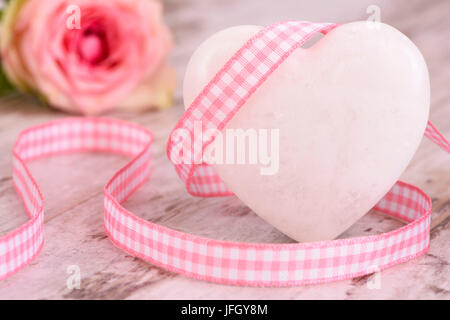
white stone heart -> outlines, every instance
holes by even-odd
[[[421,140],[427,123],[429,108],[429,77],[425,62],[420,52],[408,38],[396,29],[384,24],[375,29],[364,22],[356,22],[339,26],[310,48],[297,50],[285,61],[252,96],[228,124],[226,129],[279,129],[279,171],[273,175],[261,175],[260,164],[214,164],[216,171],[230,189],[247,205],[261,217],[287,235],[299,241],[334,239],[365,214],[388,192],[409,163]],[[189,62],[184,82],[184,98],[186,108],[232,55],[262,27],[255,26],[238,26],[217,33],[200,45]]]

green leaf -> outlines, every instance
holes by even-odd
[[[0,60],[0,96],[2,96],[14,91],[15,91],[15,89],[11,82],[8,79],[1,65],[1,58]],[[4,21],[3,20],[4,11],[7,5],[9,4],[10,0],[0,0],[0,20]],[[20,1],[16,3],[18,4],[22,3]],[[14,0],[12,1],[16,1],[18,0]]]
[[[4,10],[9,1],[10,0],[0,0],[0,20],[1,18]]]
[[[0,96],[2,96],[12,92],[16,90],[15,89],[6,76],[3,70],[3,69],[0,68]]]

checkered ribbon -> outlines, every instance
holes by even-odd
[[[89,151],[111,152],[132,156],[132,160],[116,173],[106,185],[104,191],[104,214],[105,230],[115,245],[144,260],[166,269],[198,279],[228,284],[266,286],[282,286],[329,282],[368,274],[411,259],[424,253],[429,245],[429,237],[431,202],[429,197],[417,187],[398,181],[390,192],[376,205],[375,209],[405,221],[406,225],[394,231],[374,236],[309,243],[277,244],[239,243],[214,240],[183,233],[142,219],[125,209],[121,204],[149,178],[150,169],[152,133],[141,126],[117,120],[98,118],[68,118],[29,128],[21,133],[14,147],[13,181],[30,218],[28,222],[0,238],[0,280],[9,277],[32,261],[43,246],[44,201],[38,186],[25,163],[34,159],[65,153]],[[229,193],[226,188],[210,186],[213,181],[221,182],[208,167],[200,164],[191,167],[208,171],[209,177],[194,178],[193,169],[189,168],[184,180],[194,185],[190,192],[200,195],[224,195]],[[293,39],[300,42],[315,32],[329,30],[333,26],[301,23],[286,23],[266,28],[276,33],[283,32],[285,39]],[[283,49],[286,45],[277,46],[271,33],[267,39],[262,31],[244,46],[257,56],[259,51],[266,52],[264,43],[281,56],[290,51]],[[450,153],[450,145],[440,133],[429,123],[425,135]],[[191,107],[180,122],[185,123],[204,96],[223,79],[219,73]],[[217,99],[214,106],[226,114],[223,119],[230,119],[237,109],[223,103],[224,99]],[[253,73],[257,69],[243,65],[246,72]],[[249,95],[257,88],[248,84]],[[233,58],[222,71],[233,66]],[[291,32],[299,33],[300,38],[291,36]],[[242,106],[241,100],[235,98],[236,105]],[[208,119],[213,119],[213,115],[206,112]],[[306,34],[302,26],[310,28]],[[273,70],[278,64],[267,66]],[[207,188],[202,188],[202,182],[208,184]],[[219,127],[226,125],[225,120]]]
[[[350,239],[311,243],[275,245],[229,244],[235,251],[225,249],[225,244],[219,246],[217,242],[207,242],[206,258],[213,257],[200,272],[193,270],[193,276],[212,281],[235,284],[269,286],[280,286],[328,282],[367,274],[413,258],[425,252],[429,245],[429,230],[431,202],[428,196],[421,190],[414,186],[399,181],[373,209],[403,220],[409,224],[397,230],[382,235]],[[233,55],[196,98],[175,127],[169,140],[167,153],[180,177],[184,182],[189,193],[199,196],[224,196],[232,194],[210,165],[203,161],[203,153],[216,136],[249,98],[281,63],[296,49],[319,32],[325,34],[337,26],[336,24],[291,21],[274,24],[260,31]],[[425,135],[449,153],[450,145],[431,123],[427,124]],[[213,133],[202,141],[195,140],[195,129]],[[201,259],[197,264],[197,268],[201,267]],[[189,154],[183,154],[187,150]]]

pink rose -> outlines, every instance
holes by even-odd
[[[166,59],[172,44],[170,31],[162,22],[162,9],[160,3],[155,0],[11,0],[4,14],[1,28],[0,45],[4,69],[11,81],[22,90],[36,93],[53,106],[71,112],[93,115],[114,108],[136,108],[153,107],[163,108],[170,105],[175,84],[175,75],[173,69],[167,64]]]

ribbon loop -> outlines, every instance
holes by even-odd
[[[323,282],[346,278],[369,273],[368,269],[374,267],[381,269],[422,254],[429,246],[429,230],[431,203],[429,197],[418,188],[398,181],[388,194],[376,205],[375,209],[411,223],[394,232],[376,236],[348,240],[357,247],[346,248],[347,242],[340,240],[307,244],[288,245],[279,251],[288,248],[280,261],[280,252],[267,251],[269,256],[263,269],[264,276],[254,274],[261,269],[244,264],[243,270],[250,275],[240,276],[236,283],[228,277],[216,279],[216,281],[249,285],[271,285],[275,286]],[[180,129],[186,130],[192,137],[196,123],[200,123],[204,127],[219,132],[279,65],[296,49],[317,33],[325,34],[337,26],[336,24],[289,21],[272,25],[262,30],[249,40],[234,54],[194,100],[176,126],[168,142],[167,153],[180,177],[184,181],[188,192],[196,196],[224,196],[232,194],[220,178],[207,163],[185,162],[179,160],[180,149],[191,151],[188,138],[182,143],[175,143],[174,135]],[[450,153],[448,142],[429,122],[425,135]],[[200,155],[194,154],[200,148],[193,148],[193,159],[203,159],[203,152],[214,139],[214,135],[202,142]],[[264,262],[264,257],[260,254],[254,261]],[[296,261],[296,255],[304,257]],[[286,260],[292,264],[286,268]],[[245,260],[247,252],[241,256]],[[244,251],[252,249],[244,247]],[[351,254],[347,255],[349,249]]]
[[[44,201],[38,186],[26,166],[26,161],[65,152],[82,151],[98,151],[119,153],[134,156],[133,160],[116,173],[105,187],[104,195],[105,207],[104,216],[106,231],[114,244],[137,257],[169,270],[195,278],[229,284],[267,286],[284,286],[325,282],[349,278],[370,273],[413,258],[425,252],[429,245],[429,236],[431,201],[425,193],[416,187],[400,182],[378,203],[375,209],[408,222],[405,227],[383,234],[374,236],[309,243],[279,244],[240,243],[214,240],[183,233],[142,219],[125,209],[121,204],[146,181],[150,174],[150,169],[152,134],[145,128],[125,122],[107,119],[70,118],[52,122],[26,130],[19,138],[14,149],[14,181],[16,189],[21,196],[30,218],[26,224],[0,238],[0,280],[9,277],[32,261],[42,247],[44,216],[43,205]]]
[[[337,26],[337,24],[325,23],[316,23],[296,21],[290,21],[275,24],[263,29],[245,43],[243,47],[236,52],[196,98],[180,120],[173,131],[167,146],[167,155],[174,164],[179,177],[185,182],[188,192],[197,196],[226,196],[232,194],[210,166],[205,163],[198,164],[194,161],[187,162],[180,159],[180,150],[190,150],[187,138],[181,143],[176,143],[177,139],[173,135],[181,129],[186,130],[192,134],[196,123],[200,123],[205,129],[215,129],[216,133],[224,128],[226,124],[279,65],[294,51],[315,35],[321,33],[325,34]],[[197,149],[193,150],[193,158],[203,159],[203,154],[207,146],[217,137],[213,135],[203,142],[200,155],[195,154]]]

